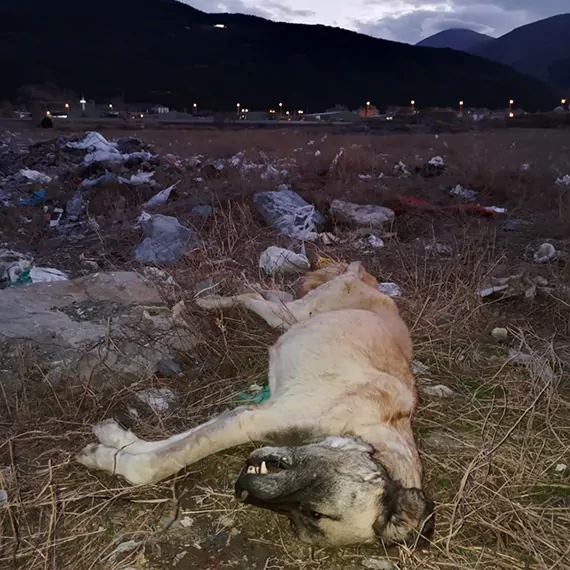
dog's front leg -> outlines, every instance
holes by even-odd
[[[78,461],[89,468],[103,470],[121,476],[134,485],[153,483],[162,480],[176,473],[185,467],[215,453],[253,441],[263,441],[268,434],[285,429],[294,424],[295,418],[290,414],[280,413],[277,407],[268,403],[258,407],[240,407],[224,413],[212,420],[185,432],[157,442],[147,442],[139,439],[132,432],[124,430],[113,420],[104,422],[94,427],[94,432],[101,443],[88,445],[77,456]]]
[[[250,293],[230,297],[210,296],[196,299],[196,304],[203,309],[211,311],[216,310],[221,310],[237,306],[241,306],[255,313],[259,316],[270,326],[274,328],[288,328],[296,322],[295,315],[290,311],[289,306],[291,303],[268,301],[259,293]]]

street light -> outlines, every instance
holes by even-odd
[[[278,105],[279,107],[279,115],[280,119],[282,117],[283,107],[283,103],[281,102],[280,101]]]
[[[459,102],[459,107],[461,114],[463,111],[464,101],[462,100],[460,101]]]
[[[515,101],[512,99],[510,99],[509,102],[509,111],[512,111],[512,106],[514,105]]]
[[[197,113],[197,103],[194,103],[193,106],[193,112],[195,116]]]
[[[113,104],[110,103],[109,105],[109,109],[112,110],[113,108]]]
[[[561,104],[562,106],[566,105],[567,101],[567,99],[566,98],[562,98],[561,100]]]
[[[70,107],[69,103],[65,103],[66,104],[64,106],[67,111],[68,109],[69,111]]]
[[[366,116],[368,116],[371,104],[370,100],[369,102],[368,100],[366,103]]]
[[[415,112],[415,105],[416,101],[415,100],[411,100],[410,103],[412,112]]]

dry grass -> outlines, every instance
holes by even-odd
[[[560,133],[522,132],[431,137],[329,137],[323,141],[305,133],[209,133],[200,140],[195,133],[147,133],[162,151],[230,156],[243,149],[253,156],[264,150],[269,157],[297,157],[297,167],[292,173],[294,188],[324,207],[333,196],[384,204],[405,193],[443,203],[446,199],[443,188],[457,182],[480,191],[485,204],[504,206],[532,223],[517,233],[503,233],[495,221],[464,217],[402,216],[393,228],[398,235],[376,254],[362,254],[349,238],[340,246],[310,246],[309,254],[348,260],[360,258],[380,280],[398,282],[404,292],[399,304],[414,337],[416,358],[430,368],[419,384],[444,384],[455,391],[453,398],[422,397],[415,425],[426,471],[426,487],[437,503],[437,529],[431,549],[419,552],[365,548],[314,552],[293,541],[281,520],[234,503],[231,483],[240,466],[244,450],[235,450],[201,462],[171,480],[151,487],[130,488],[117,479],[76,466],[72,454],[91,438],[89,424],[115,414],[144,438],[160,438],[197,423],[235,402],[239,393],[254,383],[265,383],[267,347],[277,336],[251,315],[240,311],[214,318],[194,313],[206,342],[185,363],[189,371],[174,379],[152,377],[120,390],[109,392],[47,385],[29,353],[23,351],[15,374],[26,380],[19,394],[3,394],[1,406],[0,487],[8,492],[8,506],[1,511],[0,567],[48,570],[203,568],[329,568],[333,570],[362,568],[364,559],[389,555],[399,569],[447,570],[461,568],[561,570],[570,568],[570,469],[559,473],[555,466],[570,462],[570,394],[567,369],[570,352],[569,296],[570,276],[563,263],[538,269],[528,261],[529,246],[552,237],[560,249],[568,248],[569,195],[553,185],[554,171],[564,172],[567,164],[555,150],[564,144]],[[210,245],[187,259],[171,272],[189,300],[196,282],[210,277],[222,293],[234,292],[256,282],[295,291],[295,281],[271,283],[259,274],[256,264],[260,250],[273,243],[288,246],[288,241],[266,230],[253,215],[248,196],[269,182],[230,175],[208,182],[208,193],[220,198],[213,217],[198,229]],[[544,273],[555,288],[531,301],[513,298],[484,304],[476,295],[482,280],[499,266]],[[389,174],[395,159],[417,165],[434,154],[444,155],[450,171],[437,179],[360,179],[359,174]],[[134,391],[148,386],[167,386],[179,392],[178,404],[162,417],[135,403]],[[97,246],[105,248],[96,255],[102,267],[121,267],[132,241],[130,234],[110,238],[103,233]],[[340,146],[347,151],[332,177],[316,176],[317,168],[328,165]],[[451,257],[425,253],[424,244],[435,239],[452,247]],[[529,365],[517,366],[508,359],[508,347],[530,354]],[[489,336],[495,325],[509,328],[509,342],[500,345]],[[133,550],[116,554],[117,544],[132,540]],[[128,416],[130,407],[137,407],[139,418]],[[518,170],[524,161],[532,164],[529,171]],[[176,527],[175,519],[186,521],[189,527]],[[181,221],[194,222],[182,212],[177,212]],[[339,235],[350,238],[348,231],[337,228]]]

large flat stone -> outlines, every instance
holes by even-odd
[[[159,290],[154,284],[133,272],[98,273],[70,281],[24,285],[0,291],[0,344],[4,345],[4,354],[8,354],[22,344],[31,346],[40,365],[52,376],[60,373],[79,382],[123,384],[154,374],[161,359],[174,358],[178,351],[190,351],[196,344],[196,335],[191,332],[183,319],[173,316],[171,309],[164,303]]]

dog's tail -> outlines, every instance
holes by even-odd
[[[316,288],[346,272],[352,272],[357,274],[361,280],[376,289],[378,288],[378,281],[370,274],[366,271],[361,262],[354,262],[350,264],[332,261],[328,261],[320,268],[308,274],[302,282],[298,292],[298,298],[302,298],[312,290]]]

